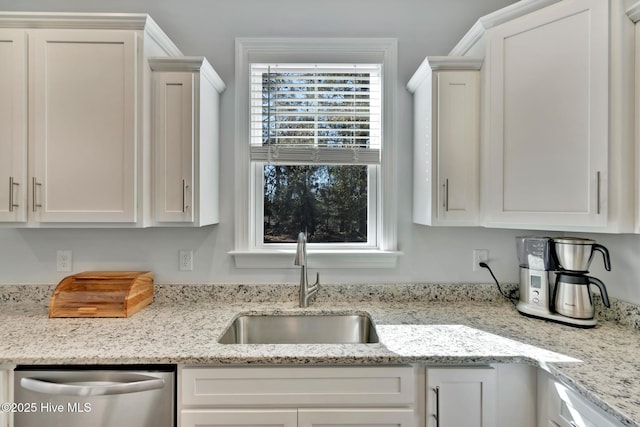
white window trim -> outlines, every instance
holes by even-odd
[[[378,218],[379,245],[375,248],[349,249],[321,249],[308,245],[308,261],[311,268],[395,268],[397,257],[402,254],[397,249],[397,175],[396,154],[397,138],[395,129],[397,104],[397,40],[386,38],[237,38],[236,43],[235,80],[235,228],[235,250],[228,252],[234,257],[236,268],[295,268],[293,261],[295,248],[277,249],[252,249],[254,229],[250,202],[256,195],[251,193],[252,170],[249,159],[250,153],[250,138],[249,71],[251,62],[269,63],[316,62],[336,63],[345,62],[383,63],[383,146],[381,158],[382,170],[379,177],[381,192],[377,197],[378,209],[382,218]]]

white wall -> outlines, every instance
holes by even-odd
[[[490,264],[501,281],[516,282],[518,269],[515,251],[515,239],[522,231],[473,228],[430,228],[411,224],[411,142],[412,122],[411,95],[405,90],[405,84],[426,55],[445,55],[479,17],[505,6],[514,0],[325,0],[318,2],[306,0],[113,0],[106,2],[79,0],[0,0],[0,10],[113,12],[148,12],[186,55],[205,55],[228,85],[222,99],[222,157],[229,159],[233,156],[234,42],[235,37],[318,36],[396,37],[399,42],[398,154],[400,165],[399,186],[399,247],[405,253],[394,270],[338,270],[322,272],[322,282],[490,282],[491,278],[487,271],[472,272],[472,248],[490,249]],[[228,251],[233,249],[233,186],[221,188],[221,224],[200,229],[90,230],[31,230],[0,229],[0,283],[57,283],[66,273],[55,272],[56,249],[73,249],[75,271],[94,269],[149,269],[155,271],[156,283],[188,283],[297,282],[299,272],[295,269],[260,271],[236,269]],[[607,284],[612,296],[640,303],[640,267],[634,259],[640,256],[640,236],[594,236],[611,248],[614,273],[605,273],[594,268],[593,273]],[[178,253],[179,249],[193,249],[195,255],[193,272],[178,272]],[[233,177],[233,162],[222,162],[222,176]]]

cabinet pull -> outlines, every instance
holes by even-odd
[[[445,212],[448,212],[449,208],[449,183],[448,179],[445,179],[445,183],[443,184],[444,190],[444,196],[443,205]]]
[[[436,427],[440,427],[440,393],[439,386],[436,386],[436,387],[432,389],[435,394],[436,402],[436,410],[435,414],[431,414],[436,421]]]
[[[182,183],[182,199],[183,203],[182,212],[186,212],[189,208],[189,206],[187,202],[187,192],[189,188],[189,186],[183,178]]]
[[[13,176],[9,177],[9,212],[13,212],[15,208],[19,207],[19,204],[14,203],[14,187],[20,186],[19,185],[19,183],[15,182]]]
[[[37,191],[39,186],[40,188],[42,184],[37,182],[37,181],[36,177],[32,177],[32,208],[33,212],[36,212],[38,207],[39,208],[43,206],[42,205],[37,203]]]
[[[596,214],[600,215],[601,211],[601,205],[600,201],[601,195],[601,172],[597,170],[596,175]]]

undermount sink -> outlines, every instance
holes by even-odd
[[[293,315],[275,315],[241,315],[234,320],[221,337],[218,342],[222,344],[355,344],[378,343],[378,337],[374,326],[370,318],[365,314],[315,314]]]

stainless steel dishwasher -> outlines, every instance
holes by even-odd
[[[14,373],[14,400],[12,410],[14,418],[14,427],[39,427],[43,426],[62,427],[92,426],[99,427],[172,427],[176,426],[175,399],[175,380],[176,368],[172,365],[154,366],[118,366],[17,366]]]

